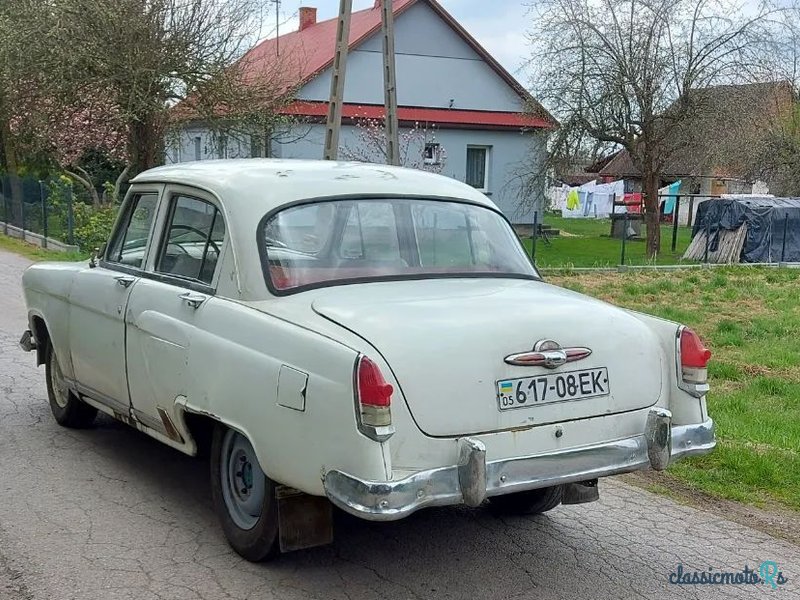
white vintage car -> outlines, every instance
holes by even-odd
[[[648,468],[663,469],[680,457],[712,451],[716,441],[706,406],[708,351],[693,331],[678,324],[628,311],[543,282],[506,219],[485,195],[455,180],[418,171],[367,164],[249,159],[190,163],[153,169],[134,178],[107,247],[89,264],[36,264],[23,275],[30,324],[20,343],[45,365],[49,400],[56,421],[68,427],[89,427],[98,409],[189,455],[209,451],[213,500],[226,535],[235,550],[252,561],[331,540],[331,504],[364,520],[396,520],[428,506],[488,503],[498,511],[541,513],[560,504],[596,501],[599,477]]]

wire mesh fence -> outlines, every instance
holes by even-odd
[[[2,232],[8,234],[9,226],[19,230],[22,237],[32,232],[43,237],[57,240],[67,244],[75,244],[76,203],[84,204],[80,197],[76,198],[72,186],[60,178],[52,178],[42,179],[9,175],[1,175],[0,180],[0,219]]]

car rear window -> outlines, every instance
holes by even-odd
[[[488,208],[462,202],[438,200],[377,198],[371,199],[321,201],[289,207],[261,221],[258,234],[265,278],[276,292],[286,292],[328,285],[397,278],[414,278],[504,276],[539,278],[511,227],[499,214]]]

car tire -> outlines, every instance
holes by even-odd
[[[68,388],[52,344],[48,342],[45,353],[45,367],[48,399],[53,416],[58,424],[70,428],[88,428],[94,423],[97,413],[97,409],[85,403]]]
[[[210,470],[212,498],[214,507],[228,542],[237,553],[249,561],[258,562],[274,559],[279,553],[277,500],[275,493],[276,485],[261,469],[249,440],[239,432],[217,424],[212,435]]]
[[[490,505],[493,511],[500,514],[515,515],[532,515],[539,514],[549,511],[561,504],[563,493],[563,485],[514,493],[490,498]]]

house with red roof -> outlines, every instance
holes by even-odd
[[[404,164],[432,170],[468,183],[488,194],[514,223],[530,223],[540,198],[526,198],[520,174],[531,172],[531,165],[543,164],[548,134],[559,124],[436,0],[394,0],[398,113]],[[199,122],[188,122],[177,143],[167,150],[167,162],[258,156],[285,158],[322,159],[334,54],[337,19],[317,21],[315,7],[300,8],[299,30],[260,42],[242,58],[248,69],[262,71],[279,63],[287,85],[295,90],[293,101],[283,109],[291,124],[271,134],[266,144],[257,134],[250,140],[229,140],[224,144],[214,143],[213,134]],[[341,159],[381,160],[381,156],[370,157],[371,134],[384,117],[384,99],[380,0],[371,8],[352,13],[339,155]]]

